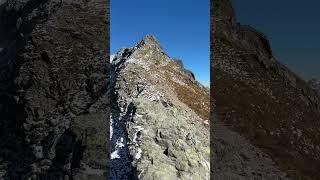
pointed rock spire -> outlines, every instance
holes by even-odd
[[[138,59],[158,64],[161,64],[170,60],[170,58],[165,52],[155,37],[155,36],[148,34],[135,46],[135,50],[134,53],[135,59]]]
[[[146,35],[136,46],[138,48],[145,46],[154,47],[162,50],[163,51],[161,46],[160,44],[155,37],[156,36],[154,36],[150,34]]]
[[[125,62],[128,63],[134,63],[142,65],[145,69],[151,65],[164,65],[167,63],[171,60],[169,56],[165,53],[159,42],[156,40],[155,36],[148,34],[138,43],[133,47],[120,49],[114,57],[112,61],[115,64],[121,60],[126,59]]]

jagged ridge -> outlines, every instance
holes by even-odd
[[[209,179],[209,143],[207,140],[209,134],[208,121],[199,117],[208,117],[209,109],[209,97],[206,91],[196,83],[192,76],[184,71],[184,69],[176,62],[170,59],[153,36],[148,35],[142,41],[132,48],[121,49],[113,58],[112,63],[113,74],[112,78],[115,103],[112,108],[111,119],[112,137],[111,135],[113,163],[111,168],[112,174],[112,178],[127,178],[129,173],[134,174],[137,179],[186,179],[190,177],[205,179]],[[183,93],[191,93],[187,97],[199,97],[199,102],[192,104],[195,106],[183,102],[190,100],[184,99]],[[200,114],[195,107],[203,110]],[[181,87],[185,90],[180,92]]]

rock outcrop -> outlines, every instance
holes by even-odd
[[[146,35],[143,40],[133,47],[119,50],[117,54],[113,57],[111,67],[111,137],[112,150],[111,157],[111,179],[124,179],[132,176],[138,179],[209,179],[210,166],[209,161],[210,154],[209,145],[209,93],[203,86],[199,85],[191,74],[186,72],[181,63],[170,58],[163,50],[160,45],[152,35]],[[196,102],[193,97],[197,97]]]
[[[109,51],[107,46],[108,33],[108,21],[109,16],[105,17],[106,11],[104,1],[91,0],[87,1],[49,0],[7,0],[0,3],[0,79],[1,83],[0,102],[0,179],[108,179],[108,130],[109,126],[108,97],[107,88],[108,84],[109,64],[107,59]]]
[[[320,133],[319,129],[320,125],[319,97],[315,91],[311,88],[307,82],[298,76],[287,67],[278,62],[272,53],[270,45],[266,36],[262,33],[249,26],[244,26],[236,22],[230,1],[219,0],[212,2],[212,15],[211,20],[212,24],[211,49],[212,53],[211,68],[212,72],[211,81],[211,100],[214,105],[212,108],[215,114],[220,115],[220,118],[214,121],[224,124],[231,130],[235,131],[261,150],[268,155],[287,176],[292,179],[316,179],[319,177],[320,157],[319,137]],[[241,171],[236,170],[238,166],[230,170],[242,179]],[[253,175],[244,174],[249,180]],[[261,179],[269,179],[262,174]],[[227,12],[221,11],[228,8]],[[281,172],[278,177],[281,178]],[[212,167],[219,163],[213,164]]]
[[[320,96],[320,81],[316,79],[312,79],[308,81],[309,84],[312,89],[315,90]]]

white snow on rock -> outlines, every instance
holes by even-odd
[[[111,159],[116,159],[120,158],[120,155],[118,154],[118,150],[117,150],[111,153]]]
[[[116,55],[110,55],[110,63],[112,63],[113,59],[114,61],[115,56]]]
[[[140,126],[135,126],[134,128],[138,130],[136,131],[140,131],[144,129],[145,128],[143,128]]]
[[[135,154],[135,159],[140,159],[141,157],[142,152],[141,148],[138,148],[137,152],[138,151],[136,155]]]

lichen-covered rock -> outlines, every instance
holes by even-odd
[[[143,179],[148,179],[148,177],[153,177],[150,179],[164,179],[168,176],[172,176],[170,179],[176,178],[176,174],[186,175],[191,174],[201,179],[205,179],[209,177],[209,154],[207,153],[209,148],[208,131],[202,123],[193,122],[183,110],[176,107],[169,107],[165,108],[160,102],[151,102],[147,99],[136,99],[138,109],[135,113],[146,113],[146,115],[136,119],[135,123],[129,123],[129,126],[133,126],[138,125],[145,128],[142,130],[143,142],[140,147],[142,151],[141,163],[137,162],[137,171],[142,173],[138,175]],[[167,175],[162,178],[161,174]],[[166,168],[160,167],[165,166]]]
[[[153,36],[147,35],[143,40],[134,47],[120,50],[113,58],[112,62],[111,91],[111,98],[114,103],[111,107],[111,140],[112,144],[111,165],[111,179],[120,179],[129,177],[130,175],[138,179],[208,179],[210,170],[209,159],[210,155],[209,144],[209,126],[204,122],[208,120],[209,112],[209,93],[193,79],[190,74],[186,73],[183,66],[170,58],[163,50]],[[190,102],[190,98],[197,96],[200,100],[196,102]]]

